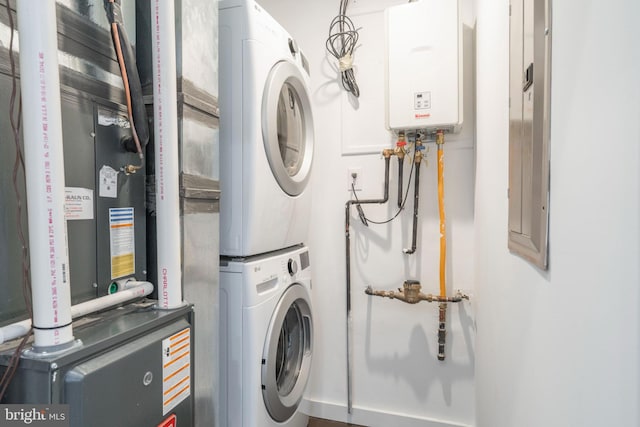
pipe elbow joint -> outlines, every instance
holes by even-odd
[[[391,156],[395,154],[394,149],[386,148],[388,149],[383,149],[382,154],[382,155],[385,159],[389,159]]]

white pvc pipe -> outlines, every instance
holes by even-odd
[[[152,27],[153,90],[154,94],[154,132],[156,188],[157,252],[158,274],[158,292],[159,308],[166,309],[176,308],[182,304],[181,255],[179,198],[179,169],[177,103],[175,21],[174,1],[166,0],[151,0]]]
[[[154,286],[149,282],[128,281],[126,284],[126,289],[113,294],[108,295],[78,304],[71,307],[72,318],[76,318],[121,304],[127,301],[149,295],[153,292]],[[0,328],[0,344],[20,337],[26,335],[31,327],[31,319],[27,319]]]
[[[26,335],[29,331],[32,324],[31,319],[27,319],[22,321],[11,324],[0,328],[0,344],[20,337]]]
[[[39,1],[36,8],[30,0],[17,0],[20,61],[22,108],[28,214],[29,244],[33,301],[34,338],[36,347],[43,348],[65,344],[73,341],[71,321],[71,306],[66,225],[64,207],[65,189],[62,128],[56,20],[56,1]]]
[[[153,284],[144,281],[136,282],[131,281],[127,283],[128,288],[112,294],[97,298],[72,306],[71,310],[73,319],[79,317],[105,309],[125,302],[136,298],[140,298],[148,295],[153,292],[154,288]]]

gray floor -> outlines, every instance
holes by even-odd
[[[309,422],[308,427],[343,427],[347,426],[354,427],[366,427],[353,424],[350,424],[339,422],[327,420],[314,418],[310,418]]]

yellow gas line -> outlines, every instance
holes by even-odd
[[[446,226],[444,202],[444,159],[443,155],[444,131],[438,131],[436,136],[437,152],[438,186],[438,196],[440,227],[440,263],[439,267],[440,289],[440,297],[446,301]],[[442,301],[439,306],[439,317],[438,340],[439,344],[438,359],[445,360],[446,313],[447,303]]]

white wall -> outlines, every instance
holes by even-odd
[[[639,2],[619,0],[604,2],[571,0],[553,1],[550,235],[550,271],[539,271],[507,251],[508,114],[508,0],[478,0],[477,39],[477,114],[476,239],[477,327],[476,378],[477,427],[630,427],[640,425],[639,405],[640,361],[639,224],[640,98],[638,79],[640,72],[640,36],[636,22],[640,14]]]
[[[305,52],[310,63],[317,145],[312,182],[314,206],[309,240],[314,271],[313,291],[316,333],[312,378],[309,387],[307,407],[312,415],[370,426],[419,426],[472,425],[474,421],[474,380],[475,338],[473,304],[467,303],[450,309],[446,362],[437,362],[437,307],[424,302],[414,306],[386,299],[368,297],[363,291],[368,284],[379,289],[396,289],[406,279],[420,279],[426,293],[438,293],[438,225],[435,148],[431,143],[427,166],[421,172],[421,220],[417,254],[410,256],[402,254],[402,249],[411,245],[412,203],[393,225],[363,227],[352,212],[353,351],[355,366],[353,380],[353,416],[348,418],[346,409],[345,266],[344,205],[349,198],[347,172],[350,167],[362,167],[364,187],[359,197],[381,197],[383,187],[383,161],[379,153],[382,147],[392,147],[394,141],[384,127],[383,51],[383,8],[405,0],[377,0],[354,2],[350,13],[357,27],[362,26],[360,44],[355,57],[357,77],[362,93],[358,101],[349,98],[339,84],[334,59],[327,54],[324,47],[330,21],[337,14],[339,1],[295,0],[265,0],[258,2],[287,28]],[[474,106],[473,51],[474,1],[463,1],[465,24],[465,126],[462,135],[450,138],[445,148],[446,203],[449,245],[447,272],[450,289],[473,290],[474,256]],[[395,212],[397,180],[397,162],[392,158],[391,204],[364,208],[368,215],[382,220]],[[372,151],[376,154],[346,155],[342,152]]]

